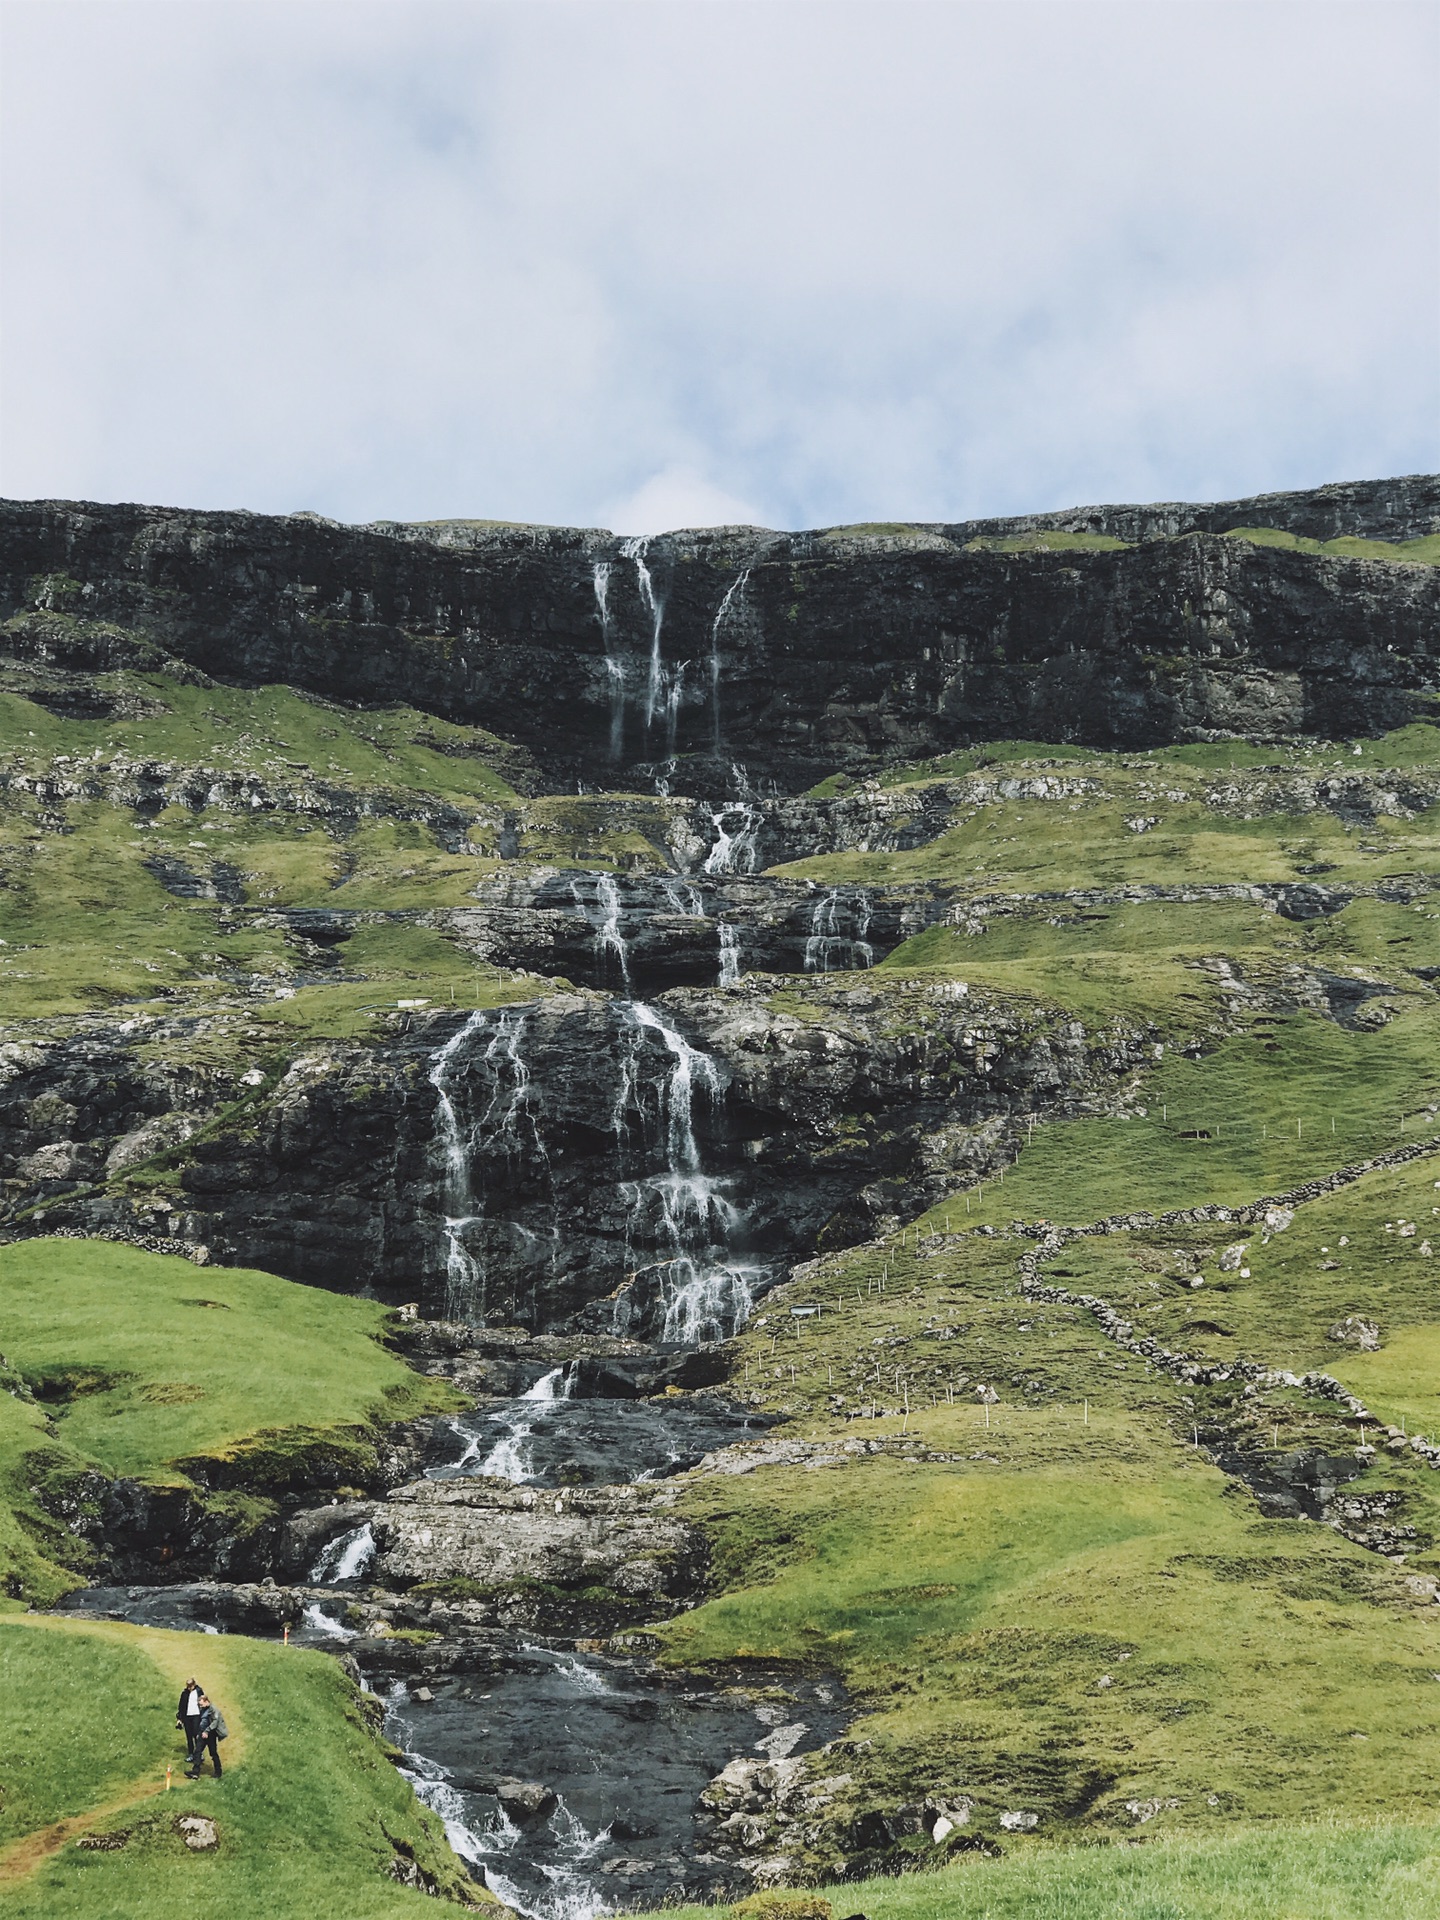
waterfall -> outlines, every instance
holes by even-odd
[[[611,626],[608,599],[611,565],[603,561],[595,564],[592,576],[592,584],[601,631],[605,668],[610,682],[610,759],[619,761],[622,751],[626,689],[624,665],[621,659],[613,653],[611,643]]]
[[[493,1423],[503,1429],[500,1436],[475,1471],[479,1474],[524,1484],[534,1478],[533,1464],[527,1446],[539,1417],[538,1408],[569,1398],[572,1381],[562,1365],[545,1374],[514,1402],[493,1417]],[[472,1457],[478,1457],[478,1435],[460,1464],[467,1465]]]
[[[647,537],[634,537],[622,542],[621,554],[634,562],[640,598],[650,617],[652,629],[645,712],[646,728],[653,724],[656,710],[661,701],[663,675],[661,649],[664,603],[657,595],[646,557],[649,541]]]
[[[673,759],[675,755],[679,714],[683,696],[685,674],[689,661],[680,661],[668,677],[662,675],[667,755]]]
[[[711,811],[711,820],[716,832],[716,839],[703,864],[703,872],[718,875],[738,872],[755,873],[759,863],[758,835],[761,822],[760,811],[745,799],[725,803]]]
[[[331,1584],[360,1578],[376,1552],[376,1543],[371,1525],[367,1523],[332,1540],[322,1551],[311,1571],[310,1578],[315,1584]]]
[[[718,985],[722,988],[734,987],[738,982],[741,970],[741,954],[739,929],[735,924],[723,921],[718,923],[719,949],[719,976]]]
[[[703,899],[698,889],[681,881],[667,878],[660,883],[666,899],[674,912],[696,918],[705,917],[705,907]]]
[[[822,973],[868,968],[874,964],[874,950],[866,938],[873,913],[868,893],[861,891],[847,902],[842,902],[841,889],[830,890],[817,901],[811,915],[811,925],[804,952],[805,971]],[[842,909],[847,910],[851,929],[849,933],[842,931]]]
[[[622,987],[628,996],[630,979],[627,944],[622,931],[623,904],[614,876],[608,873],[599,872],[589,876],[593,882],[593,901],[585,901],[579,878],[571,881],[571,895],[594,929],[594,945],[603,980],[611,961],[617,970]]]
[[[318,1603],[312,1603],[305,1606],[303,1613],[303,1623],[313,1631],[329,1639],[347,1641],[356,1638],[356,1633],[326,1613]]]
[[[711,629],[710,675],[711,685],[712,734],[715,751],[720,752],[721,740],[720,680],[721,676],[720,649],[721,630],[728,614],[743,595],[750,576],[750,567],[745,567],[737,576],[721,599]]]
[[[687,1345],[731,1336],[746,1320],[762,1269],[733,1257],[732,1246],[744,1225],[743,1216],[725,1194],[723,1181],[705,1172],[696,1132],[696,1098],[717,1105],[723,1090],[720,1073],[711,1056],[692,1045],[653,1008],[642,1002],[629,1002],[622,1008],[631,1033],[630,1063],[622,1072],[621,1099],[615,1111],[617,1139],[623,1153],[627,1132],[637,1128],[663,1159],[663,1170],[625,1183],[631,1243],[644,1239],[659,1256],[631,1271],[632,1286],[643,1278],[653,1284],[663,1316],[662,1340]],[[640,1070],[640,1056],[651,1034],[658,1038],[668,1058],[650,1110],[645,1097],[652,1084]],[[635,1310],[628,1289],[623,1289],[617,1304],[616,1331],[624,1332]]]
[[[466,1317],[483,1298],[483,1271],[465,1245],[464,1233],[479,1219],[474,1204],[469,1153],[447,1080],[452,1062],[489,1016],[477,1010],[435,1054],[428,1077],[437,1094],[437,1109],[446,1170],[443,1203],[447,1209],[444,1224],[447,1243],[446,1268],[446,1313],[449,1318]]]
[[[523,1009],[509,1007],[498,1012],[478,1011],[435,1053],[428,1078],[436,1090],[439,1131],[445,1157],[446,1317],[469,1321],[484,1315],[486,1275],[483,1259],[470,1250],[469,1237],[484,1219],[483,1201],[475,1193],[472,1165],[478,1142],[490,1153],[539,1171],[549,1183],[550,1161],[530,1100],[531,1075],[522,1050],[528,1017]],[[474,1037],[494,1024],[480,1061],[491,1082],[490,1098],[478,1122],[469,1130],[463,1127],[450,1089],[456,1060],[465,1056]],[[559,1256],[558,1228],[551,1228],[551,1261]]]

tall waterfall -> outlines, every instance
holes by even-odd
[[[661,701],[663,689],[663,673],[661,647],[664,605],[657,595],[647,561],[648,537],[634,537],[622,542],[621,554],[634,563],[640,597],[651,621],[651,640],[645,711],[645,723],[648,729],[653,724],[656,711]]]
[[[594,929],[594,948],[604,976],[613,967],[626,994],[631,990],[628,951],[622,928],[623,905],[615,878],[609,873],[599,872],[590,876],[592,897],[587,900],[580,878],[571,881],[571,895]]]
[[[449,1076],[457,1056],[463,1055],[473,1034],[485,1024],[489,1016],[477,1010],[435,1054],[428,1078],[436,1090],[440,1140],[445,1160],[445,1179],[442,1203],[446,1209],[444,1228],[447,1244],[446,1269],[446,1318],[465,1318],[478,1309],[483,1310],[483,1269],[466,1246],[465,1233],[479,1221],[475,1208],[468,1141],[451,1094]]]
[[[593,590],[600,623],[605,666],[610,686],[610,759],[618,762],[622,753],[626,686],[624,662],[612,649],[611,619],[608,600],[611,569],[610,563],[601,561],[594,565],[592,577]]]
[[[722,628],[728,616],[741,600],[750,577],[751,568],[745,567],[737,576],[726,591],[720,602],[712,624],[710,656],[710,687],[713,746],[718,755],[722,739],[720,694],[721,665],[720,660],[720,645]]]
[[[483,1198],[476,1192],[474,1168],[477,1154],[517,1162],[548,1176],[549,1158],[530,1101],[531,1076],[523,1053],[527,1019],[524,1009],[508,1008],[498,1012],[477,1010],[432,1058],[429,1079],[437,1094],[438,1131],[445,1164],[443,1195],[446,1248],[446,1316],[467,1321],[483,1317],[486,1305],[486,1276],[483,1252],[473,1248],[485,1218]],[[454,1096],[455,1079],[463,1067],[473,1071],[473,1041],[486,1030],[490,1035],[478,1062],[490,1085],[490,1096],[481,1117],[469,1128],[463,1123]],[[558,1232],[551,1232],[550,1262],[558,1253]]]
[[[804,954],[805,971],[822,973],[869,968],[874,964],[874,949],[866,938],[873,915],[869,894],[860,888],[847,899],[838,888],[826,892],[814,907]]]
[[[741,952],[739,928],[734,923],[722,921],[718,923],[719,953],[719,974],[718,985],[724,989],[737,985],[741,972]]]
[[[734,1257],[733,1248],[744,1224],[742,1215],[724,1193],[725,1181],[705,1172],[696,1129],[697,1101],[716,1106],[724,1089],[715,1060],[692,1045],[649,1004],[632,1000],[621,1005],[629,1029],[631,1065],[623,1075],[615,1125],[622,1143],[633,1133],[663,1160],[663,1168],[625,1184],[629,1207],[631,1252],[637,1263],[617,1305],[616,1330],[623,1332],[634,1316],[633,1283],[643,1277],[663,1314],[662,1340],[687,1344],[729,1337],[746,1321],[762,1268]],[[659,1040],[668,1058],[658,1082],[642,1071],[641,1059],[651,1035]]]

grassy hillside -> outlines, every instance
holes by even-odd
[[[9,1499],[0,1505],[0,1578],[15,1596],[41,1598],[74,1583],[79,1545],[45,1516],[41,1497],[58,1494],[86,1470],[179,1486],[192,1484],[186,1468],[239,1456],[255,1489],[249,1519],[264,1516],[264,1489],[318,1453],[349,1464],[357,1479],[373,1464],[372,1427],[446,1403],[446,1388],[413,1372],[379,1343],[386,1311],[375,1302],[336,1295],[247,1269],[198,1268],[188,1261],[100,1241],[42,1238],[0,1248],[0,1343],[12,1392],[0,1395],[0,1483]]]
[[[211,1908],[277,1920],[394,1920],[436,1908],[387,1876],[396,1857],[416,1860],[440,1888],[457,1890],[461,1879],[438,1826],[383,1755],[361,1697],[333,1659],[245,1639],[149,1631],[111,1623],[72,1623],[0,1614],[0,1912],[15,1919],[172,1920]],[[173,1725],[176,1696],[193,1672],[221,1705],[232,1733],[223,1747],[225,1777],[189,1782],[182,1777],[183,1743]],[[214,1820],[219,1834],[214,1851],[190,1851],[175,1823],[192,1812]],[[87,1834],[109,1842],[98,1848],[81,1845]],[[173,1790],[165,1791],[166,1765],[175,1769]]]
[[[1041,1830],[1133,1831],[1126,1803],[1158,1800],[1157,1829],[1366,1810],[1413,1816],[1440,1786],[1440,1624],[1431,1598],[1440,1497],[1420,1464],[1384,1453],[1350,1488],[1394,1492],[1396,1514],[1418,1530],[1405,1568],[1307,1519],[1266,1519],[1208,1457],[1223,1429],[1279,1460],[1302,1448],[1352,1452],[1361,1436],[1334,1403],[1299,1389],[1187,1388],[1108,1343],[1087,1311],[1024,1299],[1015,1263],[1027,1241],[960,1233],[836,1255],[767,1304],[740,1342],[753,1403],[784,1410],[821,1458],[691,1481],[685,1504],[712,1532],[724,1592],[665,1630],[672,1657],[689,1662],[759,1655],[836,1667],[863,1708],[845,1759],[855,1808],[948,1792],[973,1795],[984,1832],[1009,1808],[1037,1812]],[[1440,1156],[1397,1175],[1376,1175],[1349,1199],[1357,1263],[1338,1276],[1312,1274],[1317,1233],[1332,1234],[1339,1198],[1318,1202],[1255,1254],[1249,1279],[1216,1273],[1213,1228],[1199,1257],[1209,1280],[1195,1307],[1196,1229],[1108,1237],[1071,1247],[1045,1276],[1137,1309],[1144,1328],[1184,1351],[1256,1354],[1285,1368],[1327,1363],[1348,1379],[1350,1354],[1325,1338],[1340,1310],[1371,1301],[1386,1326],[1440,1323],[1440,1299],[1398,1252],[1387,1265],[1368,1226],[1433,1196]],[[1354,1357],[1361,1377],[1383,1389],[1385,1354]],[[795,1320],[789,1304],[821,1305],[819,1319]],[[1413,1381],[1414,1339],[1398,1356]]]
[[[1424,1920],[1440,1913],[1440,1831],[1433,1824],[1397,1825],[1379,1823],[1366,1827],[1300,1824],[1281,1830],[1253,1830],[1208,1839],[1170,1838],[1127,1848],[1037,1849],[1023,1857],[998,1860],[978,1854],[926,1873],[866,1880],[817,1889],[837,1916],[861,1910],[872,1920],[1370,1920],[1381,1914]],[[715,1909],[676,1908],[676,1920],[700,1920]]]

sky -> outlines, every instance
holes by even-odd
[[[1440,467],[1440,198],[1435,151],[1440,13],[1429,0],[430,0],[4,0],[0,76],[0,493],[321,514],[343,520],[477,518],[604,526],[629,534],[732,521],[791,528],[877,520],[945,520],[1118,500],[1213,499]]]

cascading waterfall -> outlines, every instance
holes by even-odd
[[[364,1573],[375,1553],[377,1545],[371,1525],[367,1523],[339,1536],[324,1548],[311,1571],[310,1579],[317,1584],[326,1585],[357,1579]]]
[[[544,1375],[514,1402],[495,1416],[493,1424],[502,1429],[500,1436],[474,1471],[481,1475],[502,1478],[522,1485],[535,1477],[526,1444],[532,1436],[539,1408],[569,1397],[571,1381],[564,1367],[557,1367]],[[479,1459],[479,1435],[473,1435],[470,1447],[458,1465],[461,1470],[468,1468],[472,1459]]]
[[[605,666],[610,688],[610,759],[617,762],[622,755],[626,685],[624,663],[612,650],[611,622],[608,599],[611,570],[610,562],[595,563],[592,576],[593,591],[600,623]]]
[[[674,912],[696,918],[705,917],[705,903],[698,889],[683,882],[667,878],[660,883],[668,903]]]
[[[743,597],[752,570],[748,566],[739,573],[722,598],[712,624],[710,658],[712,737],[716,754],[720,752],[722,735],[721,722],[720,685],[721,674],[720,647],[722,628],[727,618]]]
[[[446,1265],[446,1311],[449,1318],[465,1318],[483,1306],[483,1270],[467,1248],[464,1235],[479,1219],[474,1203],[470,1156],[450,1090],[448,1077],[456,1057],[462,1054],[473,1034],[484,1026],[489,1016],[477,1010],[435,1054],[428,1079],[436,1089],[440,1136],[445,1159],[444,1228],[447,1242]]]
[[[739,928],[733,923],[722,921],[718,923],[719,953],[719,974],[718,985],[722,988],[729,988],[737,985],[741,972],[741,952]]]
[[[623,903],[613,874],[599,872],[589,877],[593,883],[593,900],[586,901],[579,878],[571,882],[571,895],[594,929],[594,946],[603,977],[612,963],[626,994],[630,988],[628,948],[622,929]]]
[[[645,725],[651,727],[663,693],[663,673],[661,649],[664,603],[657,595],[647,561],[648,537],[634,537],[622,542],[621,554],[632,561],[636,570],[637,584],[641,600],[651,620],[651,645],[645,709]]]
[[[639,1264],[631,1278],[646,1272],[656,1280],[663,1311],[662,1340],[689,1345],[728,1337],[746,1322],[762,1268],[733,1258],[732,1248],[744,1224],[742,1214],[726,1196],[722,1181],[704,1171],[696,1130],[696,1098],[717,1104],[724,1088],[713,1058],[692,1045],[651,1006],[635,1001],[622,1004],[632,1043],[614,1119],[621,1149],[631,1128],[658,1147],[665,1169],[626,1183],[632,1252],[636,1241],[647,1241],[660,1258]],[[640,1056],[651,1033],[658,1037],[667,1055],[666,1070],[657,1085],[640,1071]],[[616,1330],[623,1332],[631,1310],[624,1290],[617,1306]],[[653,1087],[656,1095],[654,1111],[647,1111],[646,1094]]]
[[[548,1185],[551,1164],[530,1100],[531,1075],[522,1050],[528,1021],[524,1009],[506,1008],[497,1013],[477,1010],[435,1054],[428,1079],[436,1089],[440,1136],[445,1159],[446,1317],[473,1321],[484,1317],[486,1280],[484,1261],[471,1247],[470,1238],[484,1221],[484,1205],[475,1190],[473,1166],[479,1144],[487,1154],[539,1170]],[[479,1060],[491,1084],[490,1100],[473,1130],[464,1128],[451,1091],[456,1065],[472,1051],[471,1041],[485,1030],[491,1033]],[[558,1224],[551,1227],[549,1259],[552,1267],[560,1252]],[[516,1229],[532,1241],[536,1237],[526,1229]]]
[[[716,838],[703,864],[703,871],[708,874],[755,873],[759,863],[758,835],[761,822],[760,810],[743,798],[725,803],[711,811],[711,820],[716,832]]]
[[[839,888],[830,890],[817,901],[812,912],[810,932],[805,945],[804,964],[805,971],[822,973],[869,968],[874,964],[874,950],[866,938],[873,913],[868,893],[861,890],[856,895],[844,900]]]

